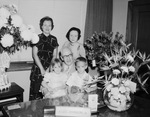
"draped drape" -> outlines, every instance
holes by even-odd
[[[88,0],[87,5],[86,19],[85,24],[85,29],[84,40],[85,40],[93,35],[94,32],[99,32],[97,33],[104,31],[108,32],[108,33],[112,31],[112,4],[113,6],[112,2],[114,1],[110,0]]]
[[[131,43],[131,30],[132,16],[132,9],[133,9],[131,4],[128,4],[128,8],[127,17],[127,21],[126,34],[126,41],[127,43]]]

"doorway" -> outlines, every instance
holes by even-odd
[[[136,0],[134,1],[129,1],[128,6],[128,11],[127,28],[127,34],[126,36],[127,42],[132,43],[132,48],[133,46],[136,50],[140,50],[142,52],[146,52],[146,54],[150,54],[150,1],[148,0]]]

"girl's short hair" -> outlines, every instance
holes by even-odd
[[[40,25],[39,23],[41,31],[43,31],[42,27],[45,20],[46,21],[51,21],[52,25],[51,31],[54,27],[53,19],[48,16],[46,16],[44,17],[40,20]]]
[[[87,66],[87,59],[83,57],[78,57],[75,62],[75,66],[76,66],[78,62],[84,62]]]
[[[57,58],[55,58],[51,60],[50,71],[52,71],[54,66],[59,63],[62,68],[63,64],[61,60]],[[63,71],[63,68],[62,69]]]
[[[69,36],[71,31],[77,31],[78,33],[78,40],[79,40],[81,36],[81,32],[79,28],[73,27],[71,28],[70,28],[66,35],[66,37],[70,42]]]

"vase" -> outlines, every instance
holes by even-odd
[[[103,98],[104,102],[108,108],[112,110],[117,111],[119,112],[128,110],[132,105],[134,100],[134,94],[130,92],[132,91],[127,91],[121,92],[119,91],[119,87],[113,87],[109,90],[105,89],[103,93]]]
[[[8,89],[10,87],[11,83],[9,81],[7,74],[6,69],[9,68],[10,62],[10,58],[8,54],[9,53],[4,52],[2,53],[0,53],[0,91],[4,91]]]

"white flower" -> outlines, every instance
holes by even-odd
[[[29,25],[27,26],[28,30],[29,30],[34,33],[35,32],[35,28],[31,25]]]
[[[126,98],[127,99],[125,95],[123,94],[121,94],[120,97],[121,104],[122,102],[126,102]]]
[[[13,36],[9,34],[5,34],[1,39],[1,43],[3,47],[9,47],[13,45],[14,41],[14,40]]]
[[[24,24],[22,24],[19,29],[21,32],[25,30],[27,30],[27,26]]]
[[[130,92],[131,91],[129,87],[126,87],[126,93]]]
[[[21,37],[26,41],[31,41],[32,36],[32,32],[29,30],[23,30],[21,33]]]
[[[1,7],[0,10],[0,18],[8,19],[10,15],[10,12],[5,8]]]
[[[117,107],[120,105],[119,101],[115,100],[112,96],[109,101],[110,101],[110,105]]]
[[[118,96],[119,95],[119,91],[118,87],[113,87],[115,88],[111,88],[111,94],[115,96]]]
[[[130,89],[130,91],[134,93],[136,90],[136,86],[138,85],[130,80],[128,80],[123,84]]]
[[[107,91],[110,91],[113,86],[112,84],[109,84],[106,88]]]
[[[128,87],[129,86],[131,81],[130,80],[126,80],[124,83],[124,86]]]
[[[126,59],[131,62],[135,61],[134,60],[134,58],[129,54],[127,54]]]
[[[125,87],[124,86],[120,86],[119,89],[119,90],[121,93],[125,93],[126,91]]]
[[[112,84],[117,85],[119,84],[119,79],[115,78],[114,78],[111,80]]]
[[[19,15],[16,14],[11,16],[12,20],[11,23],[14,25],[12,26],[19,27],[23,24],[23,20],[22,19]]]
[[[135,72],[135,68],[133,66],[129,66],[131,67],[128,67],[129,71],[134,72]]]
[[[35,33],[33,33],[31,41],[34,45],[35,44],[39,41],[39,36]]]
[[[121,73],[118,69],[114,69],[113,71],[114,72],[112,73],[117,75]]]
[[[128,67],[126,66],[122,66],[119,68],[121,68],[123,72],[128,73]]]

